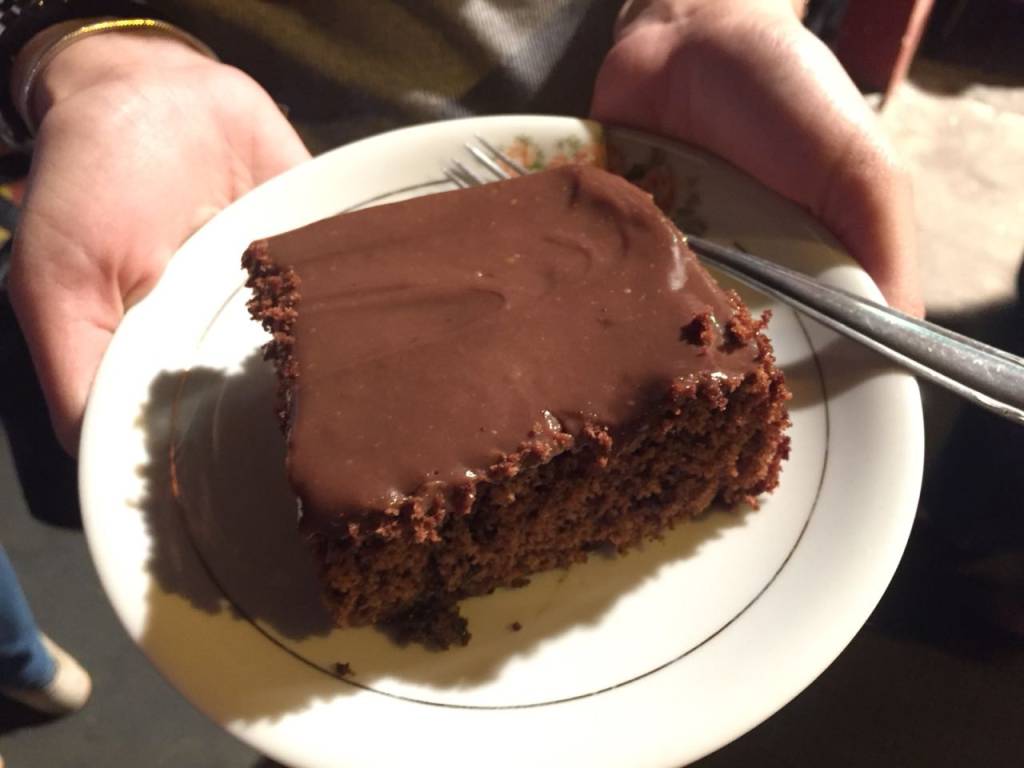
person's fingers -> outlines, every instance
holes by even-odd
[[[660,121],[660,115],[664,106],[661,102],[663,88],[661,82],[665,76],[670,53],[657,29],[650,27],[635,32],[613,46],[606,56],[596,78],[590,108],[591,117],[599,121],[650,130],[654,129]]]
[[[82,418],[95,374],[127,304],[150,289],[170,248],[169,241],[175,231],[187,232],[188,202],[180,189],[172,185],[164,163],[156,162],[158,148],[134,145],[118,153],[105,152],[107,145],[95,134],[85,136],[68,114],[54,112],[40,131],[26,196],[15,235],[9,284],[11,300],[27,342],[58,440],[69,453],[76,454]],[[165,205],[167,189],[175,190],[178,208]],[[104,163],[91,163],[90,150],[108,155]],[[136,241],[142,232],[151,242],[144,250],[138,248]],[[128,264],[125,254],[144,253],[145,257]],[[140,156],[146,162],[135,175],[125,169],[138,166]]]
[[[284,172],[310,158],[310,153],[291,125],[283,119],[277,129],[261,134],[259,140],[263,148],[253,166],[254,182],[259,184]]]
[[[596,119],[647,129],[705,147],[806,208],[831,230],[875,279],[890,304],[919,315],[922,307],[917,280],[909,186],[876,124],[875,117],[831,53],[800,26],[781,21],[754,27],[746,20],[706,36],[696,35],[680,48],[665,43],[665,31],[652,24],[624,39],[612,51],[597,81],[592,109]],[[637,88],[637,78],[647,81],[646,89]]]
[[[15,253],[9,278],[10,296],[28,345],[58,440],[70,454],[76,455],[83,414],[91,385],[120,315],[120,309],[87,288],[88,283],[75,275],[48,274],[45,268],[33,273],[32,264],[23,257],[25,234],[31,238],[33,225],[30,219],[15,239]],[[35,250],[32,255],[46,256],[41,250]]]
[[[15,240],[9,284],[11,299],[30,350],[50,414],[54,430],[62,446],[72,455],[76,455],[84,412],[91,387],[102,358],[126,309],[147,294],[159,276],[145,272],[132,286],[121,285],[117,274],[104,274],[99,267],[106,262],[97,255],[72,256],[81,246],[54,229],[44,217],[37,215],[29,208],[22,217]],[[306,158],[308,154],[298,137],[291,138],[285,131],[279,152],[265,153],[252,171],[256,184]]]
[[[176,248],[216,212],[253,187],[309,158],[309,152],[272,99],[254,80],[238,70],[175,48],[156,65],[152,46],[128,36],[109,41],[119,46],[117,57],[91,42],[71,47],[48,68],[51,100],[42,114],[25,202],[16,235],[9,283],[11,298],[30,349],[57,435],[69,453],[76,451],[83,412],[97,370],[125,310],[150,292]],[[83,72],[88,87],[72,87]]]
[[[252,162],[253,182],[257,185],[284,172],[310,158],[310,153],[293,127],[282,115],[258,133],[257,144]]]
[[[890,305],[921,318],[924,313],[917,259],[911,186],[908,178],[885,144],[878,144],[863,135],[852,142],[830,171],[824,193],[819,198],[805,202],[822,222],[829,228],[872,277]]]
[[[798,25],[779,23],[765,26],[747,40],[747,45],[731,47],[715,40],[693,48],[692,55],[708,61],[699,80],[691,84],[691,99],[702,108],[688,110],[687,122],[691,140],[718,153],[799,204],[831,230],[876,281],[889,303],[913,314],[922,314],[916,263],[914,223],[909,183],[877,122],[875,115],[827,47]],[[711,47],[720,54],[717,62],[711,60]]]

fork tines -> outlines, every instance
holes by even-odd
[[[497,180],[506,180],[518,175],[525,175],[528,171],[521,165],[481,136],[475,136],[476,144],[468,141],[464,146],[471,156]],[[478,186],[489,182],[486,179],[457,159],[453,159],[445,169],[445,176],[459,187]]]

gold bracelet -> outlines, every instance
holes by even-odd
[[[58,54],[79,40],[96,35],[113,32],[122,32],[170,37],[184,43],[200,53],[214,60],[220,60],[206,44],[187,32],[169,23],[153,19],[137,18],[130,19],[103,17],[99,18],[72,20],[55,25],[38,34],[19,52],[13,66],[10,86],[14,105],[29,131],[33,136],[37,129],[29,107],[34,87],[40,75]]]

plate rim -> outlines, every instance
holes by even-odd
[[[920,397],[913,379],[908,374],[896,374],[893,388],[904,416],[904,427],[913,440],[905,447],[904,463],[910,465],[909,482],[899,489],[900,505],[909,509],[902,521],[904,531],[893,529],[899,545],[888,552],[884,578],[880,578],[881,587],[870,601],[872,609],[882,596],[900,559],[909,534],[919,493],[923,468],[923,418]],[[103,554],[99,541],[102,514],[98,517],[90,501],[92,469],[102,451],[96,446],[103,443],[96,403],[103,401],[91,395],[86,411],[80,448],[82,470],[79,482],[83,521],[92,557],[107,596],[128,633],[165,677],[170,677],[164,669],[165,659],[154,659],[132,631],[123,606],[115,597],[117,590],[108,581],[108,576],[102,564]],[[369,137],[333,150],[294,169],[256,189],[264,194],[308,172],[309,164],[343,151],[353,152],[385,137],[397,140],[424,131],[449,129],[456,124],[475,125],[477,130],[484,130],[488,124],[529,123],[579,130],[581,125],[593,125],[590,121],[554,116],[520,115],[500,115],[441,121],[403,128]],[[845,639],[829,653],[827,661],[814,673],[796,683],[792,691],[765,714],[763,706],[758,717],[738,717],[730,736],[699,752],[689,751],[685,760],[695,760],[751,729],[780,709],[824,671],[853,638],[867,617],[866,612],[845,635]],[[276,757],[294,760],[295,756],[290,749],[266,741],[268,737],[265,726],[227,723],[207,712],[217,722],[238,737]],[[878,299],[880,294],[868,276],[858,267],[845,273],[842,280]],[[104,387],[121,347],[116,335],[101,364],[96,383]],[[668,145],[705,155],[704,151],[658,137],[652,137],[630,129],[612,128]],[[833,239],[821,225],[813,222],[825,235],[826,242]],[[130,323],[134,308],[126,316],[124,323]],[[191,702],[191,697],[179,689],[183,696]],[[226,211],[238,206],[236,201]],[[202,712],[204,707],[193,702]],[[471,136],[472,128],[464,132]]]

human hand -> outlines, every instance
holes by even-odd
[[[56,432],[66,450],[74,454],[88,393],[101,358],[126,310],[151,291],[172,254],[185,239],[215,213],[254,186],[309,157],[306,148],[268,94],[239,70],[214,62],[175,40],[115,33],[82,39],[60,53],[41,75],[31,107],[40,127],[13,251],[9,293],[32,355]]]
[[[639,0],[627,4],[617,24],[616,38],[596,81],[592,112],[596,119],[672,137],[710,150],[804,207],[833,232],[874,279],[891,305],[919,316],[923,313],[914,247],[914,226],[909,184],[877,124],[876,118],[831,52],[801,25],[790,0]]]

